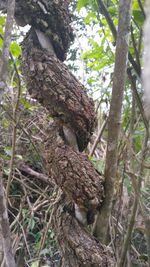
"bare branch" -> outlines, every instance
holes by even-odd
[[[138,0],[138,3],[141,10],[144,16],[145,19],[146,17],[143,5],[141,0]]]
[[[30,175],[36,178],[37,179],[38,179],[45,182],[49,184],[49,183],[54,186],[53,182],[49,180],[51,179],[47,176],[34,170],[27,165],[23,164],[20,164],[18,168],[21,172],[25,172],[25,173]]]
[[[106,240],[106,236],[108,232],[108,225],[109,217],[111,213],[111,208],[113,196],[114,188],[114,182],[116,174],[117,166],[117,149],[120,131],[121,115],[123,96],[126,78],[127,62],[128,50],[129,34],[131,15],[131,0],[120,0],[119,11],[119,19],[117,39],[116,50],[116,54],[115,67],[113,81],[112,97],[111,100],[109,117],[108,122],[108,138],[106,159],[105,172],[105,184],[106,194],[100,216],[98,217],[97,224],[95,231],[95,235],[103,242],[107,241]]]
[[[106,118],[101,127],[95,140],[90,152],[89,156],[93,156],[95,150],[98,144],[99,143],[103,133],[106,127],[108,120],[108,118]]]
[[[117,37],[117,31],[110,15],[105,5],[102,0],[97,0],[98,5],[105,17],[112,33],[115,41],[116,41]],[[130,52],[129,52],[128,56],[129,60],[135,71],[140,78],[141,75],[141,71],[140,67],[134,60]]]
[[[131,70],[129,67],[127,70],[128,77],[130,81],[131,85],[131,88],[135,95],[136,102],[142,117],[146,130],[148,131],[148,124],[145,114],[142,102],[136,87],[136,81],[134,77],[131,72]]]

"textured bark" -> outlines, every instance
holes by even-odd
[[[16,12],[15,10],[16,21],[21,25],[29,24],[33,26],[22,43],[23,55],[22,69],[24,74],[28,89],[32,97],[36,99],[48,110],[50,115],[54,118],[54,123],[49,125],[43,153],[47,170],[50,175],[63,192],[59,200],[54,207],[52,219],[53,224],[62,253],[63,259],[62,266],[69,267],[79,267],[84,266],[88,267],[109,266],[114,266],[112,256],[109,250],[98,242],[88,230],[87,224],[93,223],[94,217],[98,210],[100,211],[102,206],[104,195],[104,182],[103,178],[94,168],[92,164],[85,155],[80,153],[86,148],[93,131],[95,117],[93,101],[88,97],[84,88],[78,80],[74,77],[63,63],[68,46],[73,37],[70,25],[70,19],[68,9],[68,1],[54,0],[49,1],[43,0],[39,1],[31,0],[18,0],[16,3]]]
[[[70,1],[64,0],[55,0],[51,1],[43,0],[16,0],[15,18],[18,25],[23,26],[28,24],[41,31],[46,34],[47,37],[50,38],[57,56],[60,60],[64,60],[70,43],[73,39],[73,33],[70,24],[70,17],[68,9],[68,2]],[[6,6],[7,0],[2,0],[0,4],[0,10],[6,11]]]
[[[50,176],[53,177],[56,183],[62,190],[68,198],[70,200],[77,204],[79,208],[87,210],[88,215],[92,214],[96,214],[96,211],[99,210],[104,197],[104,189],[103,185],[104,181],[102,176],[95,170],[93,164],[88,160],[87,156],[72,150],[72,148],[64,144],[64,143],[60,135],[62,130],[54,124],[52,124],[48,133],[47,134],[48,138],[45,142],[44,155],[45,161],[46,159],[47,168],[50,172]]]
[[[47,108],[53,118],[58,119],[60,123],[67,124],[73,131],[76,135],[80,152],[84,150],[88,143],[93,130],[94,122],[94,111],[93,102],[87,95],[83,86],[71,73],[68,69],[66,65],[62,63],[59,59],[58,60],[52,50],[51,54],[44,49],[40,49],[40,45],[35,33],[31,30],[27,36],[23,43],[23,70],[27,84],[28,89],[32,97],[38,100],[43,106]]]
[[[64,208],[65,204],[65,200],[63,195],[56,204],[55,207],[55,215],[52,220],[53,226],[56,232],[57,238],[61,249],[62,255],[65,259],[65,262],[62,262],[62,266],[69,267],[114,267],[114,263],[112,255],[110,250],[106,246],[102,246],[99,241],[94,238],[88,231],[89,230],[83,228],[77,221],[74,217],[70,216],[70,214],[66,212]]]

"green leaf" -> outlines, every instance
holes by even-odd
[[[10,160],[10,156],[6,156],[2,154],[0,154],[0,158],[4,160]]]
[[[4,27],[0,25],[0,33],[3,37],[4,31]],[[0,39],[1,39],[1,38],[0,37]]]
[[[89,161],[90,159],[94,165],[95,169],[101,173],[105,172],[104,171],[104,160],[100,159],[100,160],[94,157],[89,157]]]
[[[22,52],[21,48],[17,42],[13,42],[12,44],[11,42],[10,49],[10,50],[13,56],[15,57],[19,57],[22,53]]]
[[[32,216],[29,220],[29,226],[30,230],[33,230],[35,226],[35,221],[33,217]]]
[[[36,261],[31,264],[31,267],[38,267],[39,265],[39,260]]]
[[[95,13],[93,12],[89,12],[87,16],[85,17],[84,22],[87,24],[89,24],[94,21],[97,21],[97,17]]]
[[[3,25],[1,26],[5,25],[6,19],[4,16],[0,16],[0,25]]]
[[[3,41],[0,37],[0,50],[3,46]]]
[[[12,147],[8,146],[7,145],[4,149],[4,150],[6,154],[6,155],[11,156],[12,154]]]
[[[112,6],[111,5],[108,9],[109,12],[112,16],[116,16],[117,15],[117,11],[116,7]]]
[[[139,26],[143,26],[145,18],[144,20],[144,16],[141,10],[133,10],[133,16],[136,22],[137,22]]]
[[[80,10],[88,4],[88,0],[78,0],[77,7],[77,11],[80,12]]]
[[[96,82],[98,80],[96,79],[88,79],[87,82],[88,83],[90,84]]]
[[[20,103],[24,105],[23,106],[27,109],[32,111],[33,109],[34,111],[34,107],[30,104],[30,102],[23,98],[20,98]]]

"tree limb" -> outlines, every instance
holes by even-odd
[[[112,204],[114,189],[114,183],[116,174],[117,166],[117,151],[119,136],[121,119],[121,115],[123,96],[126,78],[127,60],[128,50],[129,34],[131,15],[131,0],[125,0],[127,1],[120,0],[119,9],[119,16],[118,31],[116,49],[116,56],[114,74],[113,81],[112,96],[111,100],[109,116],[108,121],[108,136],[106,157],[105,172],[104,174],[105,178],[105,185],[106,193],[102,208],[101,213],[98,217],[96,226],[95,230],[95,234],[102,242],[106,243],[106,236],[108,233],[108,225],[109,217],[111,213]]]
[[[22,163],[22,164],[19,165],[18,168],[21,172],[25,172],[25,173],[30,175],[36,178],[37,179],[38,179],[52,185],[53,186],[54,186],[53,182],[49,180],[51,179],[47,176],[34,170],[27,165]]]

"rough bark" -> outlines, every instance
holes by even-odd
[[[60,60],[64,60],[69,46],[71,41],[73,41],[73,33],[70,24],[70,17],[68,9],[68,2],[70,1],[64,0],[55,0],[51,1],[43,0],[38,1],[36,0],[16,0],[15,17],[17,24],[21,26],[24,26],[28,24],[34,27],[34,29],[38,29],[44,33],[51,41],[53,45],[55,52],[57,56]],[[6,6],[7,0],[2,0],[0,4],[0,10],[6,11]]]
[[[73,130],[76,135],[79,148],[80,152],[84,150],[88,143],[93,130],[94,122],[95,119],[94,114],[93,102],[87,95],[83,86],[68,69],[66,65],[62,63],[59,59],[57,59],[53,51],[50,52],[46,50],[41,48],[35,32],[32,29],[27,36],[23,43],[23,70],[27,84],[28,89],[32,97],[38,100],[43,106],[47,108],[53,118],[57,119],[61,124],[66,124]]]
[[[61,249],[62,255],[65,260],[62,262],[62,266],[69,267],[83,267],[81,266],[90,267],[113,267],[114,263],[113,258],[111,252],[108,247],[101,245],[99,241],[94,238],[90,233],[79,224],[75,218],[65,211],[64,207],[66,203],[65,197],[61,196],[55,206],[55,216],[53,216],[52,223],[54,228],[56,232],[57,238]]]
[[[58,0],[49,1],[45,0],[38,1],[32,0],[23,1],[19,0],[16,3],[15,17],[17,22],[21,25],[30,24],[32,27],[23,42],[23,55],[22,70],[31,96],[38,100],[49,112],[55,122],[49,125],[43,153],[47,170],[50,175],[63,192],[59,200],[54,207],[52,219],[54,227],[62,253],[64,260],[61,266],[70,267],[79,267],[84,266],[88,267],[109,266],[113,266],[113,259],[109,250],[98,242],[88,230],[87,224],[93,223],[95,214],[100,211],[103,203],[104,193],[104,179],[94,168],[92,164],[85,155],[80,153],[86,148],[91,136],[93,130],[95,117],[93,101],[88,97],[84,88],[78,80],[74,77],[63,63],[67,49],[73,37],[70,25],[70,18],[68,10],[68,1]]]
[[[121,118],[122,105],[124,89],[125,85],[127,64],[129,35],[131,15],[131,0],[120,0],[119,11],[119,19],[117,39],[116,50],[116,54],[115,67],[113,81],[112,96],[111,100],[109,117],[108,122],[108,137],[106,158],[105,171],[105,187],[106,191],[105,198],[101,212],[100,216],[98,218],[95,231],[95,235],[103,242],[106,242],[106,237],[108,233],[108,227],[109,217],[111,213],[111,209],[112,205],[114,190],[114,185],[117,168],[117,149],[119,137]]]
[[[47,167],[50,173],[50,176],[54,179],[56,184],[60,187],[70,201],[72,201],[77,204],[80,209],[87,211],[87,216],[92,217],[100,209],[104,196],[104,186],[103,188],[104,181],[102,176],[95,170],[93,165],[88,159],[85,155],[75,151],[74,152],[72,148],[65,144],[61,137],[61,129],[54,124],[52,124],[48,133],[47,134],[47,139],[45,142],[44,157],[46,161]]]

